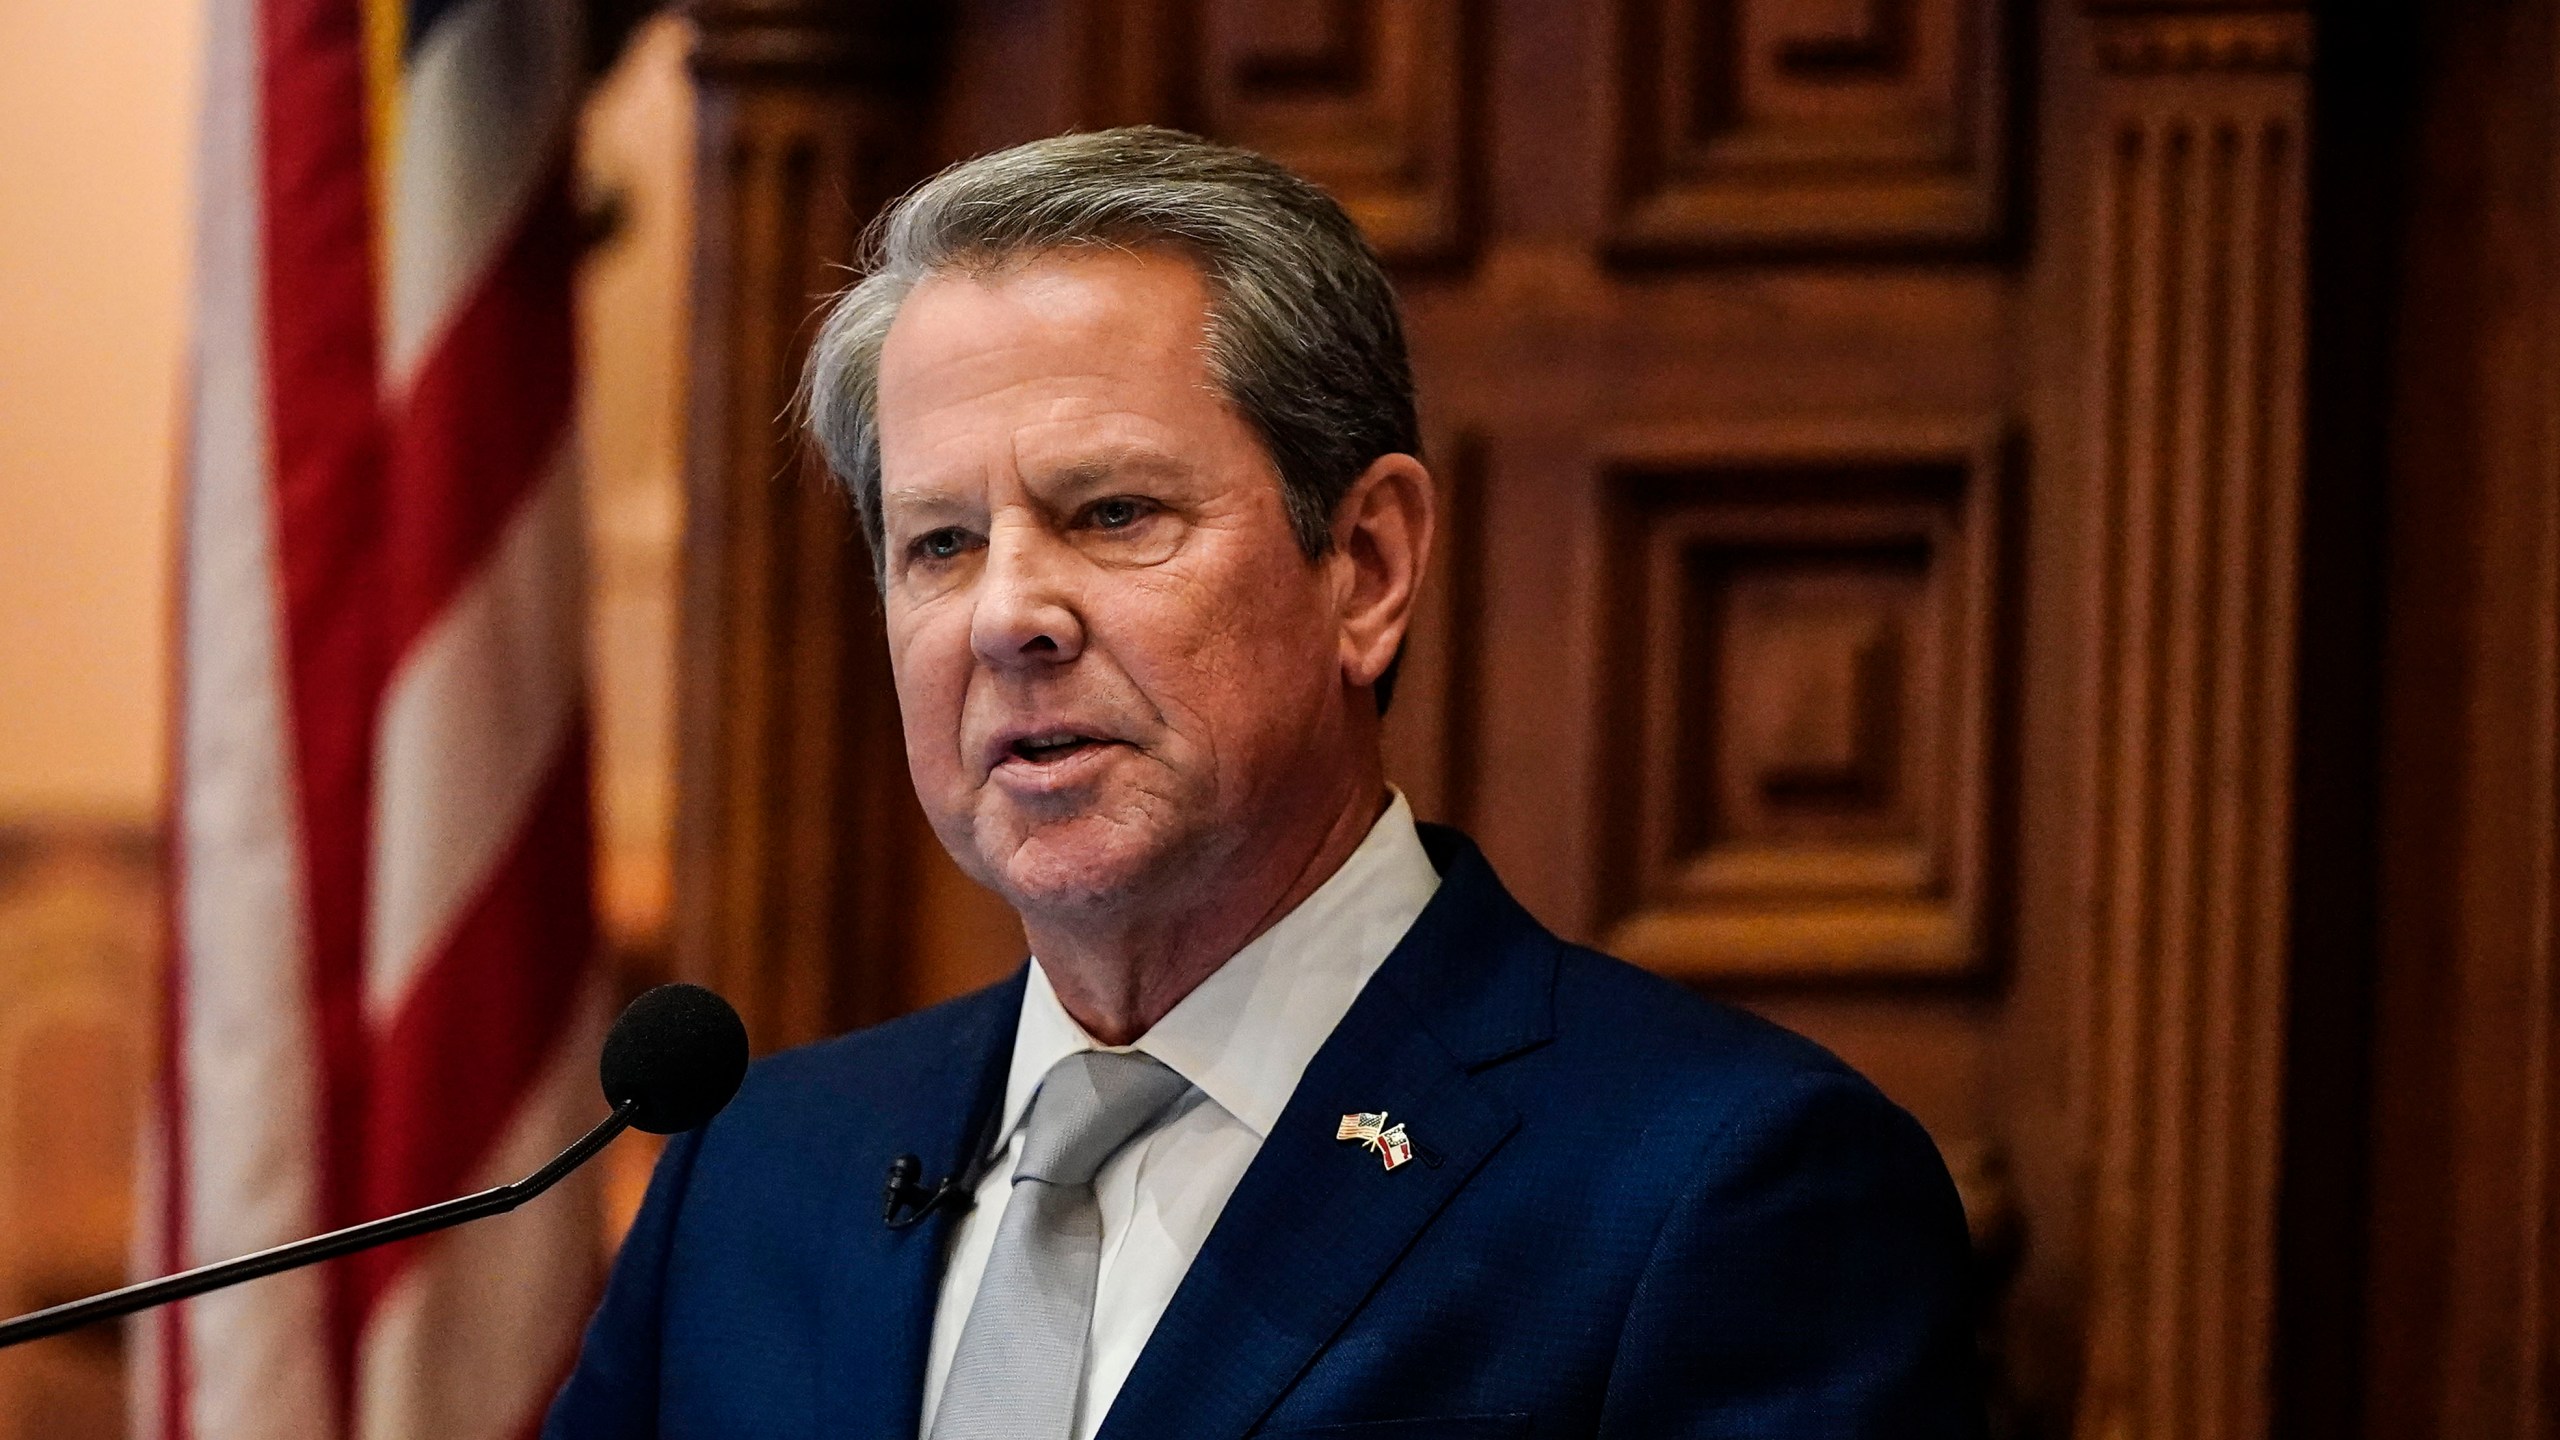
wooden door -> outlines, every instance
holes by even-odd
[[[1062,129],[1156,120],[1261,148],[1332,188],[1385,252],[1407,303],[1430,455],[1450,518],[1391,725],[1391,771],[1425,814],[1472,830],[1518,895],[1552,927],[1804,1029],[1868,1073],[1930,1126],[1963,1185],[1980,1248],[2003,1434],[2205,1439],[2266,1433],[2286,1384],[2275,1329],[2288,1029],[2309,834],[2293,774],[2318,725],[2300,703],[2306,520],[2303,457],[2312,23],[2301,6],[2102,0],[961,0],[918,29],[908,8],[734,0],[705,7],[705,395],[697,399],[696,550],[683,964],[751,996],[764,1041],[796,1039],[954,992],[1013,963],[1019,935],[936,854],[894,780],[902,771],[841,515],[771,482],[788,452],[771,426],[801,322],[860,214],[933,165]],[[789,680],[779,638],[814,625],[828,640],[817,680]],[[770,565],[821,562],[820,608],[777,592]],[[813,755],[821,789],[776,781]]]

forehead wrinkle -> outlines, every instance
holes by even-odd
[[[883,487],[881,499],[884,508],[893,506],[903,509],[938,511],[963,509],[968,503],[965,498],[942,488],[910,484]]]
[[[1185,460],[1159,451],[1137,447],[1116,447],[1105,452],[1050,467],[1029,476],[1030,482],[1044,488],[1075,489],[1104,484],[1119,479],[1144,477],[1189,478],[1197,468]]]

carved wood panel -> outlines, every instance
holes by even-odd
[[[1849,422],[1670,437],[1620,449],[1607,477],[1617,592],[1609,607],[1608,693],[1597,702],[1630,753],[1612,757],[1603,880],[1606,948],[1671,974],[1709,976],[1960,974],[1983,959],[2000,476],[1997,428],[1973,423],[1912,426]]]
[[[867,215],[914,179],[921,50],[913,17],[813,4],[727,3],[698,6],[697,259],[681,652],[675,950],[678,973],[719,989],[737,1004],[759,1049],[798,1044],[894,1014],[906,1004],[901,960],[914,802],[902,769],[873,762],[902,752],[865,549],[847,505],[804,469],[790,414],[814,306],[837,285]]]
[[[1475,161],[1470,82],[1478,7],[1454,0],[1089,0],[1080,19],[1084,118],[1087,124],[1166,123],[1265,152],[1332,191],[1385,257],[1406,262],[1450,259],[1461,252],[1468,237]]]
[[[2088,815],[2083,844],[2079,1096],[2091,1153],[2088,1347],[2080,1432],[2092,1436],[2246,1437],[2266,1433],[2272,1359],[2275,1219],[2288,965],[2300,459],[2307,78],[2269,59],[2308,60],[2308,16],[2114,13],[2100,16],[2089,372],[2090,496]]]
[[[1614,129],[1613,248],[1622,255],[1651,257],[1846,249],[1983,246],[2001,237],[2007,203],[2007,111],[2003,4],[1992,0],[1621,0],[1611,102]]]

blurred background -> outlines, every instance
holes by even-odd
[[[842,505],[806,472],[784,417],[809,319],[880,205],[944,162],[1057,130],[1156,120],[1264,149],[1333,189],[1378,243],[1405,294],[1432,465],[1452,517],[1393,715],[1391,771],[1424,816],[1465,826],[1546,923],[1812,1033],[1921,1116],[1955,1169],[1973,1223],[2000,1437],[2555,1436],[2560,1426],[2560,357],[2560,0],[1340,0],[700,0],[672,13],[590,12],[599,50],[575,117],[577,390],[596,947],[612,990],[682,976],[729,994],[763,1050],[806,1041],[974,988],[1018,962],[1019,930],[939,854],[908,793],[863,551]],[[136,1252],[166,975],[180,484],[208,28],[202,0],[0,4],[0,1313],[115,1284]],[[0,1438],[121,1435],[134,1355],[108,1332],[0,1353]],[[593,1197],[600,1258],[635,1202],[650,1152],[626,1140]]]

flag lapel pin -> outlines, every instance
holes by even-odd
[[[1413,1153],[1412,1143],[1402,1123],[1389,1124],[1387,1112],[1354,1112],[1343,1116],[1337,1130],[1337,1141],[1357,1141],[1381,1156],[1385,1169],[1391,1172],[1409,1161]]]

